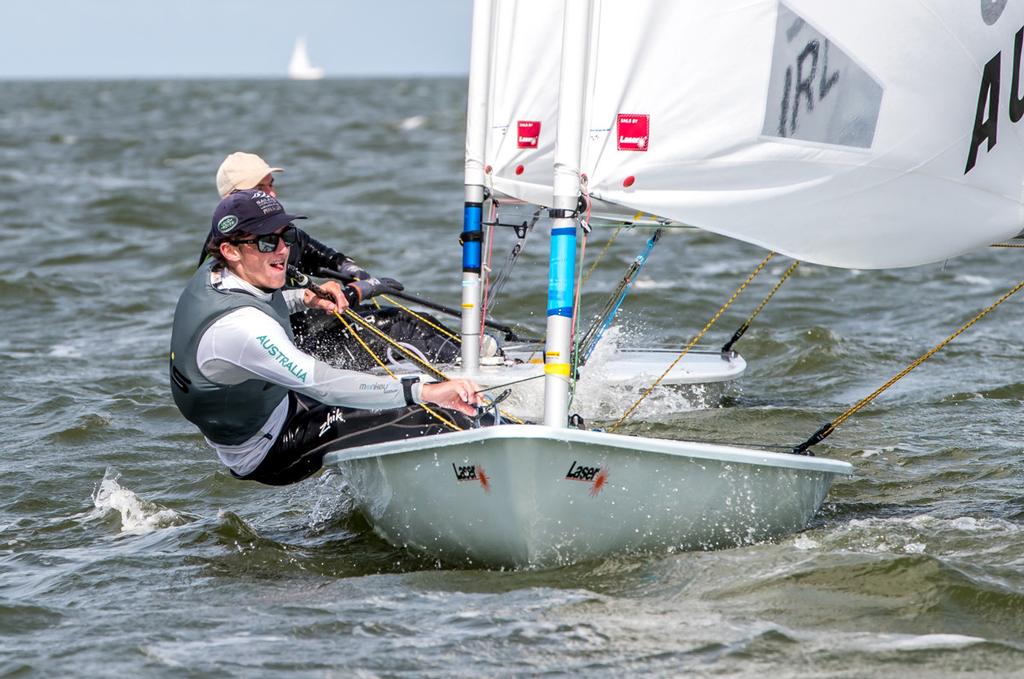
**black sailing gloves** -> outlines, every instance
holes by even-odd
[[[355,280],[368,280],[371,276],[350,258],[311,237],[300,229],[297,229],[297,242],[291,249],[288,262],[306,274],[317,275],[320,268],[330,269]]]
[[[404,290],[404,286],[396,280],[389,278],[374,278],[357,264],[354,260],[314,239],[301,230],[297,230],[298,238],[296,245],[291,248],[289,263],[305,273],[316,275],[320,268],[333,270],[343,275],[347,279],[354,280],[345,287],[358,291],[359,303],[377,295],[395,293]]]
[[[370,277],[363,280],[358,280],[347,285],[351,287],[358,289],[360,301],[365,301],[375,296],[383,294],[392,294],[404,290],[404,286],[399,281],[389,278],[378,278]]]
[[[351,259],[340,253],[334,259],[334,261],[330,268],[341,273],[346,277],[359,281],[371,279],[371,275],[363,269]]]

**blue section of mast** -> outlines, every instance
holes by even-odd
[[[463,247],[463,271],[479,273],[481,269],[482,229],[482,205],[478,203],[466,203],[464,209],[464,220],[463,231],[461,239]]]
[[[573,309],[573,281],[575,270],[575,255],[577,243],[576,226],[569,228],[556,228],[551,230],[549,282],[547,316],[556,316],[571,317]]]

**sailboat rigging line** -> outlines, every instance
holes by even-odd
[[[481,268],[482,276],[483,274],[482,287],[483,291],[481,309],[479,335],[481,341],[484,336],[488,306],[489,281],[490,277],[495,231],[494,225],[492,220],[496,215],[496,202],[492,201],[489,208],[489,219],[482,224],[487,228],[486,235],[487,253]]]
[[[457,343],[461,343],[461,338],[457,335],[451,332],[446,328],[429,320],[429,318],[422,316],[411,309],[396,301],[388,295],[381,295],[379,297],[407,313],[413,317]]]
[[[534,380],[544,378],[544,373],[537,375],[501,384],[480,388],[476,393],[481,393],[492,390],[499,389]]]
[[[389,295],[456,317],[461,317],[461,311],[452,308],[408,293],[393,292]],[[513,329],[507,325],[488,320],[484,322],[489,327],[505,334],[505,340],[514,342],[527,341],[533,341],[529,338],[519,337]],[[317,272],[320,276],[337,280],[343,283],[349,283],[356,279],[348,277],[337,271],[322,267]]]
[[[436,378],[443,380],[449,379],[443,372],[422,359],[415,353],[396,341],[373,324],[367,321],[350,309],[344,309],[344,315],[365,329],[369,330]],[[371,355],[378,364],[391,374],[383,362],[357,335],[353,334],[366,351]],[[336,316],[345,323],[346,329],[351,332],[351,326],[335,311]]]
[[[756,276],[760,273],[775,254],[775,252],[771,252],[766,256],[708,322],[703,328],[686,346],[669,366],[644,392],[637,400],[609,429],[609,433],[614,433],[621,425],[635,410],[639,405],[675,367],[682,359],[700,340],[726,310],[738,297]]]
[[[578,217],[579,226],[583,233],[578,262],[578,273],[573,302],[573,306],[569,337],[572,349],[570,355],[570,382],[568,404],[571,408],[575,395],[576,383],[578,379],[579,351],[579,344],[575,341],[577,323],[581,310],[581,293],[583,281],[583,263],[585,259],[586,246],[592,229],[589,222],[591,214],[592,203],[587,190],[587,177],[584,173],[580,177],[581,192],[578,198],[577,214],[584,213],[582,217]]]
[[[586,221],[582,220],[579,222],[583,232],[583,237],[580,246],[580,252],[579,259],[580,267],[574,294],[572,321],[570,329],[570,337],[575,338],[577,320],[580,312],[580,300],[582,284],[582,262],[585,261],[585,252],[591,229],[589,225]]]
[[[731,338],[720,350],[723,357],[729,357],[732,353],[732,348],[737,341],[745,334],[753,320],[755,319],[783,284],[795,270],[801,261],[795,260],[781,277],[780,279],[748,318],[736,331]]]
[[[645,265],[650,255],[662,234],[662,229],[658,228],[647,242],[645,250],[634,259],[610,297],[602,311],[588,329],[579,344],[580,348],[581,364],[585,364],[589,358],[603,334],[611,324],[632,285]]]
[[[449,379],[444,373],[425,361],[416,353],[395,340],[371,323],[367,321],[350,309],[345,309],[343,314],[364,328],[369,330],[417,364],[427,372],[444,381]],[[368,355],[390,376],[397,379],[396,375],[387,366],[384,362],[362,339],[342,315],[335,311],[334,315],[343,325],[348,332],[350,336],[354,337]],[[333,300],[330,294],[318,286],[307,276],[294,267],[288,266],[288,273],[296,285],[306,288],[321,298]],[[425,404],[421,403],[421,407],[435,418],[457,431],[462,431],[457,425],[435,411]],[[519,424],[524,424],[522,420],[503,412],[504,418]]]
[[[335,311],[334,314],[347,330],[351,336],[355,338],[371,358],[373,358],[388,375],[397,380],[397,377],[358,335],[341,314]],[[425,404],[421,403],[420,406],[434,418],[456,431],[463,431],[459,426]],[[349,309],[345,309],[345,314],[354,319],[358,319],[359,322],[366,323],[363,319]],[[372,324],[367,324],[372,328]]]
[[[489,299],[488,303],[489,308],[483,308],[482,315],[485,319],[497,304],[498,298],[511,276],[512,271],[524,247],[528,235],[543,214],[543,208],[538,208],[533,214],[529,222],[524,221],[521,226],[516,227],[517,239],[506,258],[501,268],[491,284],[488,294]],[[496,219],[495,224],[502,225]]]
[[[814,455],[808,449],[830,435],[840,424],[869,403],[875,398],[948,344],[1017,292],[1024,287],[1024,279],[996,301],[983,310],[948,337],[917,359],[869,395],[847,410],[834,420],[825,424],[808,439],[791,450],[793,454],[808,455]]]
[[[447,381],[451,378],[432,366],[407,347],[397,342],[379,328],[351,309],[345,309],[345,317],[373,333],[412,360],[427,372],[441,380]],[[395,377],[374,350],[355,333],[341,314],[335,311],[335,315],[348,332],[389,376]],[[502,413],[503,418],[522,425],[523,421],[506,413]],[[424,410],[440,420],[440,416],[436,414],[423,404],[419,404]]]

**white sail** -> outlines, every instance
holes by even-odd
[[[552,195],[553,166],[558,110],[563,19],[563,2],[512,0],[498,3],[494,16],[491,62],[492,66],[490,99],[488,103],[489,127],[486,151],[486,163],[490,169],[493,190],[536,204],[549,206]]]
[[[297,38],[288,67],[288,75],[290,79],[301,80],[317,80],[324,78],[324,68],[313,66],[309,58],[305,38],[301,36]]]
[[[945,259],[1017,234],[1021,230],[1024,139],[1016,121],[1024,114],[1020,83],[1013,80],[1021,59],[1021,42],[1014,37],[1024,26],[1024,1],[952,0],[825,2],[818,0],[595,0],[587,110],[588,135],[582,167],[594,198],[750,242],[806,261],[852,268],[909,266]],[[512,106],[496,107],[492,129],[541,116],[556,117],[558,46],[539,37],[549,29],[533,25],[531,35],[497,42],[494,64],[529,70],[548,81],[501,95]],[[510,149],[508,138],[492,140],[488,151],[494,189],[532,201],[550,190],[551,157],[542,124],[538,149]],[[519,2],[511,12],[521,15],[559,12],[554,3]],[[528,60],[521,46],[503,53],[500,44],[530,43]],[[513,87],[520,76],[516,71],[504,83]]]

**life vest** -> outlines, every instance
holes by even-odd
[[[218,261],[210,260],[200,266],[179,298],[174,315],[169,370],[173,398],[183,416],[198,427],[209,440],[222,445],[239,445],[254,436],[289,392],[287,388],[255,377],[236,385],[223,385],[212,382],[200,373],[196,360],[198,344],[205,331],[218,319],[237,309],[249,306],[259,309],[278,321],[294,342],[294,337],[289,323],[287,305],[280,291],[274,292],[269,303],[243,291],[217,289],[210,283],[211,271]]]

